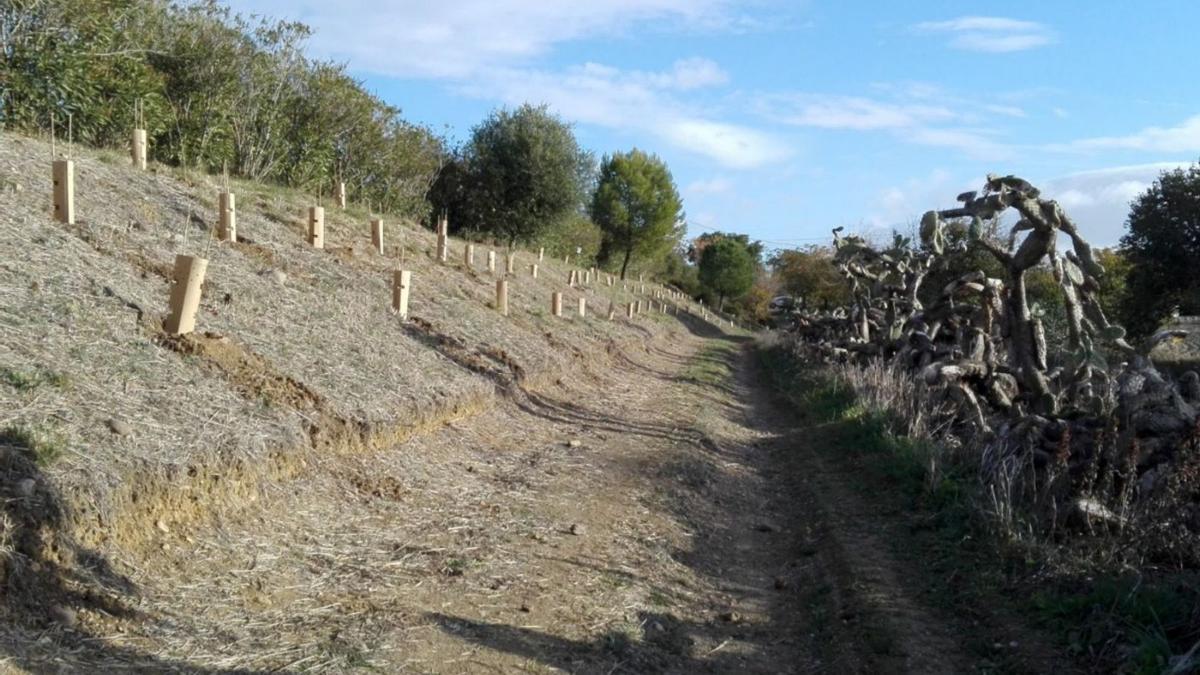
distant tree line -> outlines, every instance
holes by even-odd
[[[338,64],[310,59],[301,51],[310,29],[299,23],[243,18],[212,0],[176,4],[153,0],[7,0],[0,4],[0,126],[32,132],[48,131],[53,115],[63,136],[70,115],[76,141],[98,146],[127,147],[134,124],[134,104],[142,104],[152,158],[168,163],[330,193],[335,182],[346,182],[351,198],[387,210],[413,215],[424,214],[428,188],[445,160],[444,142],[428,129],[402,120],[399,110],[370,93]]]
[[[579,146],[571,126],[540,105],[494,110],[459,145],[402,118],[400,109],[372,94],[340,64],[308,58],[302,49],[311,31],[304,24],[238,15],[215,0],[8,0],[0,4],[0,128],[46,134],[54,120],[61,138],[70,117],[75,141],[99,147],[128,147],[140,106],[153,160],[331,195],[338,182],[345,182],[351,201],[428,223],[445,214],[456,234],[508,245],[541,245],[553,256],[570,256],[581,265],[595,264],[624,278],[632,273],[653,275],[715,305],[735,299],[734,312],[763,316],[769,293],[763,286],[762,246],[741,235],[713,232],[686,244],[683,205],[670,170],[661,158],[638,149],[598,157]],[[705,258],[701,248],[711,242],[715,247]]]

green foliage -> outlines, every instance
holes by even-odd
[[[1128,262],[1127,294],[1122,301],[1122,317],[1128,322],[1126,326],[1135,336],[1152,333],[1175,308],[1184,314],[1200,314],[1200,164],[1189,168],[1163,172],[1147,191],[1134,200],[1127,223],[1128,231],[1121,241],[1121,252]]]
[[[736,301],[726,308],[728,312],[739,318],[762,325],[766,325],[770,318],[769,304],[776,294],[776,289],[771,280],[768,276],[759,271],[754,282],[748,291],[736,299]]]
[[[572,260],[580,267],[587,267],[595,264],[600,248],[603,235],[599,227],[584,214],[573,214],[562,220],[561,224],[548,230],[539,241],[545,248],[547,255],[560,259],[566,255],[570,255]]]
[[[999,223],[997,219],[992,219],[976,224],[977,230],[973,236],[968,227],[960,222],[947,223],[943,233],[943,248],[958,251],[940,258],[940,263],[929,271],[919,291],[919,299],[926,305],[933,305],[941,295],[946,286],[967,274],[981,271],[990,278],[1007,278],[998,260],[980,243],[981,238],[996,242],[1000,242]]]
[[[773,273],[783,292],[796,297],[806,306],[824,310],[848,304],[850,300],[850,287],[835,267],[833,260],[833,251],[827,247],[813,246],[803,249],[791,249],[776,251],[768,261]]]
[[[65,451],[67,444],[66,438],[60,433],[49,427],[43,426],[32,426],[20,424],[13,424],[0,429],[0,447],[12,447],[27,454],[40,466],[48,466]]]
[[[692,240],[688,247],[687,256],[688,261],[692,263],[699,263],[705,248],[711,244],[724,239],[731,239],[740,243],[747,248],[756,262],[761,261],[763,254],[763,244],[758,241],[751,241],[748,234],[729,233],[717,231],[717,232],[704,233]]]
[[[48,129],[52,114],[60,128],[60,134],[65,138],[68,115],[72,115],[75,139],[86,143],[111,144],[120,138],[127,143],[132,120],[132,103],[137,97],[151,95],[161,87],[161,78],[140,55],[154,44],[148,34],[158,22],[154,12],[142,13],[143,0],[14,0],[0,5],[0,88],[0,120],[5,126],[32,129]]]
[[[1097,249],[1095,253],[1097,262],[1105,269],[1105,274],[1099,281],[1099,287],[1098,295],[1102,308],[1109,319],[1124,326],[1127,322],[1124,313],[1128,291],[1128,279],[1131,268],[1129,260],[1117,249]]]
[[[676,288],[693,298],[700,295],[702,289],[699,280],[698,270],[695,265],[688,264],[685,252],[677,248],[661,258],[662,264],[659,274],[665,284]]]
[[[472,136],[453,163],[439,176],[430,197],[435,213],[447,212],[452,227],[457,231],[490,236],[510,244],[531,243],[580,212],[587,180],[590,156],[581,151],[568,124],[549,112],[546,107],[526,104],[515,110],[499,109],[473,129]]]
[[[601,260],[610,263],[619,260],[620,277],[624,280],[631,260],[636,256],[644,260],[657,260],[679,246],[684,231],[681,199],[672,177],[664,162],[656,156],[635,149],[627,153],[618,153],[605,157],[601,164],[598,182],[591,204],[591,216],[604,233],[600,256]]]
[[[211,0],[175,5],[154,0],[15,0],[0,6],[0,125],[32,131],[46,130],[53,114],[61,139],[70,113],[76,141],[107,147],[128,147],[135,103],[141,101],[153,159],[212,172],[227,169],[234,175],[328,192],[339,179],[347,183],[350,199],[413,217],[426,211],[425,195],[444,158],[442,141],[426,129],[402,121],[397,110],[366,91],[341,65],[309,60],[301,51],[310,31],[303,24],[244,18]]]
[[[718,309],[723,309],[725,299],[729,297],[739,297],[749,291],[754,282],[756,263],[746,245],[735,239],[723,238],[705,247],[699,263],[699,277],[703,286],[716,294],[719,298]]]
[[[687,261],[698,264],[702,261],[705,251],[716,243],[724,241],[736,243],[747,251],[753,262],[753,281],[747,289],[724,298],[718,288],[712,284],[702,283],[697,296],[712,304],[718,305],[721,309],[738,317],[759,323],[765,323],[769,317],[769,304],[775,293],[777,285],[771,277],[767,275],[762,263],[763,245],[760,241],[752,241],[748,235],[718,231],[701,234],[690,242],[686,254]],[[698,267],[698,279],[702,279],[703,268]],[[724,303],[727,299],[736,300],[731,306]]]
[[[1041,321],[1043,325],[1049,357],[1053,360],[1060,358],[1067,351],[1069,340],[1067,311],[1060,284],[1054,277],[1054,273],[1047,266],[1039,266],[1028,269],[1025,275],[1026,296],[1033,315]]]
[[[39,368],[31,371],[19,370],[7,367],[0,367],[0,383],[22,392],[32,391],[44,385],[64,389],[70,387],[70,381],[64,373]]]
[[[1114,642],[1122,644],[1129,667],[1122,671],[1147,675],[1165,672],[1175,644],[1187,645],[1196,637],[1193,633],[1200,600],[1194,588],[1154,582],[1146,579],[1101,577],[1088,584],[1080,584],[1076,587],[1052,587],[1035,593],[1030,603],[1039,620],[1056,633],[1066,636],[1069,651],[1076,655],[1101,654],[1110,650]]]

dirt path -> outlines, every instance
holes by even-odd
[[[527,395],[377,455],[314,466],[304,479],[272,487],[268,499],[239,508],[215,527],[185,532],[161,522],[157,550],[115,555],[110,565],[131,583],[122,606],[79,614],[77,631],[48,640],[6,638],[6,665],[31,672],[112,668],[214,672],[539,672],[618,673],[963,672],[965,663],[945,628],[903,591],[902,568],[890,558],[846,490],[821,486],[823,469],[786,412],[756,385],[751,357],[734,341],[691,336],[676,343],[610,356],[537,395]]]
[[[752,401],[750,425],[772,434],[772,471],[783,472],[774,479],[790,486],[791,494],[805,502],[805,516],[797,521],[803,524],[802,547],[814,560],[805,579],[809,595],[808,606],[809,628],[823,638],[816,641],[817,654],[827,659],[827,672],[911,673],[948,674],[976,671],[975,665],[961,647],[954,623],[924,606],[916,596],[914,577],[922,572],[897,558],[887,537],[897,532],[876,504],[863,499],[851,486],[844,467],[833,467],[814,446],[823,440],[821,425],[802,423],[763,383],[769,379],[751,366],[741,368],[740,375]]]

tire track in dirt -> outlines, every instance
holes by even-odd
[[[847,497],[819,489],[796,472],[799,442],[787,413],[773,406],[755,380],[750,357],[734,339],[697,334],[600,356],[535,394],[518,391],[489,411],[451,423],[376,454],[326,456],[297,476],[269,485],[257,506],[194,529],[161,528],[155,549],[111,552],[114,567],[133,581],[136,618],[83,613],[78,621],[99,643],[122,651],[119,665],[36,649],[8,655],[30,672],[55,667],[150,669],[167,662],[213,671],[343,672],[369,667],[381,672],[459,673],[496,672],[645,673],[943,672],[924,668],[955,649],[919,633],[927,630],[894,599],[897,572],[874,541],[829,514]],[[823,610],[863,606],[878,594],[888,599],[889,628],[912,653],[873,654],[857,620]]]

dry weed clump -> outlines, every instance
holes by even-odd
[[[1074,539],[1087,541],[1087,551],[1074,548],[1095,566],[1116,570],[1153,564],[1192,569],[1200,563],[1200,423],[1177,451],[1179,460],[1155,473],[1138,473],[1138,439],[1121,432],[1117,420],[1111,418],[1082,444],[1098,450],[1082,458],[1072,458],[1079,441],[1072,439],[1072,425],[1063,424],[1052,448],[1046,449],[1042,435],[987,437],[972,436],[970,422],[945,392],[919,381],[897,364],[876,359],[863,363],[829,364],[821,367],[832,382],[850,392],[851,411],[883,421],[890,433],[921,444],[927,485],[938,483],[948,462],[963,475],[977,476],[980,495],[974,507],[984,523],[1001,539],[1040,547]],[[781,337],[764,342],[764,348],[781,348]]]
[[[951,443],[955,442],[950,432],[955,421],[953,405],[945,399],[944,393],[917,381],[897,363],[888,363],[881,360],[874,360],[862,366],[848,363],[838,364],[834,371],[836,378],[851,389],[859,406],[868,411],[886,416],[896,432],[913,439]]]

